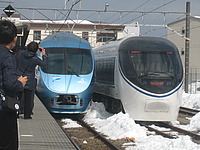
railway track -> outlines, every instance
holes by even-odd
[[[119,150],[121,149],[116,146],[102,135],[100,134],[86,123],[81,119],[79,119],[81,118],[77,119],[78,120],[76,121],[84,127],[88,129],[88,131],[89,131],[95,135],[95,137],[99,139],[112,150]]]
[[[142,126],[145,126],[149,131],[153,131],[158,135],[160,135],[167,138],[174,139],[184,135],[187,135],[191,137],[194,142],[199,144],[200,142],[200,135],[191,131],[188,131],[178,127],[172,125],[164,122],[138,122],[136,122]],[[159,127],[164,128],[162,127],[166,128],[166,131],[163,131],[158,129]],[[157,127],[152,127],[152,124],[156,126],[158,127],[156,128]],[[173,134],[176,132],[178,134]]]
[[[96,131],[91,126],[86,123],[79,117],[71,118],[71,119],[75,121],[83,127],[79,128],[75,128],[69,129],[71,128],[63,129],[65,131],[78,146],[81,150],[94,149],[115,150],[123,150],[125,149],[122,145],[127,142],[126,139],[114,140],[109,140],[103,135],[102,135]],[[200,144],[200,135],[194,132],[188,131],[178,127],[174,126],[169,123],[163,122],[148,122],[136,121],[136,123],[140,124],[140,125],[145,127],[150,131],[154,131],[148,133],[152,134],[161,135],[161,136],[172,139],[175,139],[184,135],[186,135],[190,136],[193,141],[194,142]],[[190,109],[189,108],[181,107],[179,113],[179,117],[183,119],[189,116],[193,116],[200,111],[196,110]],[[185,124],[189,124],[189,120],[188,122],[185,122]],[[165,128],[167,130],[162,130],[161,128]]]
[[[200,135],[196,132],[188,131],[181,128],[177,127],[165,122],[136,122],[142,126],[144,126],[150,131],[154,131],[156,134],[161,135],[164,137],[172,139],[177,138],[180,136],[185,135],[187,135],[191,137],[194,142],[199,144],[200,142]],[[178,120],[182,123],[180,124],[189,124],[189,120],[186,119],[186,117],[191,117],[195,115],[199,112],[200,112],[199,110],[192,109],[184,107],[181,107],[179,112],[179,116]],[[158,128],[155,128],[151,126],[153,124],[159,127],[163,127],[170,130],[167,131],[169,132],[159,130]],[[177,132],[176,136],[175,134],[174,136],[174,132]]]
[[[187,115],[192,116],[196,115],[199,111],[200,112],[199,110],[192,109],[184,107],[180,107],[179,113]]]
[[[96,131],[91,126],[86,123],[79,117],[74,117],[72,118],[70,117],[71,120],[75,121],[83,127],[74,128],[70,128],[64,129],[63,127],[63,131],[71,138],[71,141],[75,142],[76,145],[82,150],[94,149],[113,150],[123,150],[126,148],[122,148],[122,144],[128,141],[122,140],[109,140],[103,135],[102,135]],[[58,124],[61,126],[65,125],[61,121],[61,119],[57,119]]]
[[[151,126],[152,125],[157,123],[155,122],[156,123],[152,122],[136,122],[136,123],[141,125],[142,126],[146,127],[149,131],[153,131],[154,132],[158,135],[160,135],[167,138],[173,139],[177,138],[175,137],[172,135],[170,135],[170,134],[160,130],[156,128]]]
[[[181,123],[179,124],[186,125],[190,123],[190,120],[188,120],[188,116],[190,118],[197,114],[199,111],[199,110],[192,109],[184,107],[180,107],[178,119],[178,121]]]
[[[174,126],[163,122],[159,124],[164,127],[169,128],[174,131],[178,131],[176,132],[180,133],[181,136],[182,134],[190,136],[191,138],[195,140],[199,140],[200,142],[200,135],[191,131],[185,130],[181,128]]]

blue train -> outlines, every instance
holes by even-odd
[[[61,32],[50,35],[40,42],[40,46],[45,48],[48,56],[48,62],[46,67],[42,68],[38,68],[39,75],[36,90],[36,94],[46,107],[51,113],[64,113],[68,114],[81,113],[85,112],[89,104],[91,99],[94,82],[94,56],[90,46],[89,42],[71,33]]]

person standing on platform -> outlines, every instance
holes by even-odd
[[[28,80],[25,86],[23,91],[19,94],[19,99],[24,100],[24,119],[32,119],[31,115],[33,107],[34,99],[34,95],[36,87],[37,81],[37,80],[35,77],[35,69],[37,65],[40,66],[45,66],[47,62],[47,58],[46,53],[44,48],[40,47],[39,46],[37,42],[30,42],[27,46],[27,50],[22,50],[16,55],[17,65],[17,73],[23,76],[27,76]],[[41,59],[37,56],[37,52],[40,51],[42,54],[42,59]]]
[[[16,43],[17,39],[17,29],[15,25],[11,22],[6,20],[0,20],[0,89],[4,91],[4,94],[11,97],[16,98],[18,92],[22,91],[24,86],[25,86],[27,79],[27,77],[18,76],[17,74],[16,67],[16,61],[14,56],[12,53],[11,49],[13,49]],[[18,137],[17,116],[17,112],[6,110],[5,111],[2,105],[2,99],[0,99],[0,149],[5,150],[18,150]]]

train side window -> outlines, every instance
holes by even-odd
[[[102,58],[97,60],[96,63],[96,81],[100,83],[107,84],[115,85],[114,84],[114,69],[115,63],[115,59],[114,57],[112,58]]]

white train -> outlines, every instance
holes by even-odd
[[[103,101],[104,104],[107,111],[114,113],[122,111],[129,114],[131,118],[141,121],[172,121],[177,120],[180,104],[180,100],[182,96],[183,74],[183,68],[177,47],[171,42],[163,38],[153,37],[138,36],[136,37],[131,37],[116,41],[110,43],[95,49],[94,48],[95,62],[95,80],[93,100],[96,101]]]

